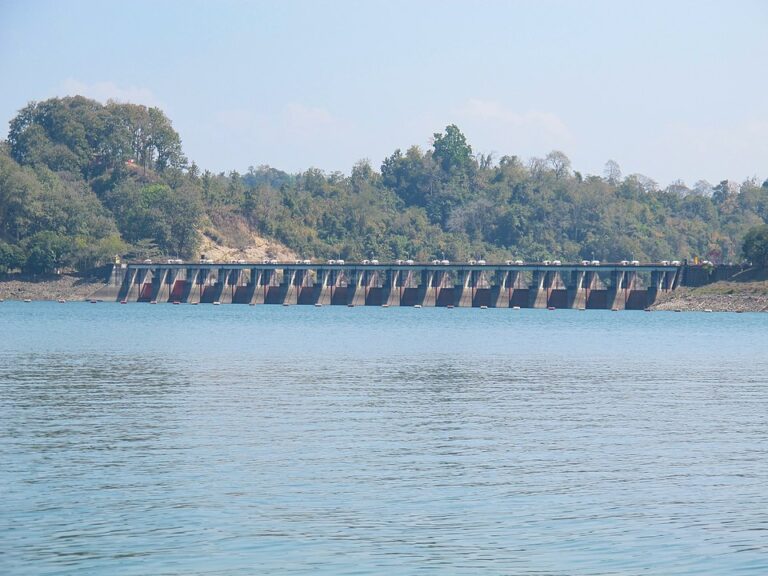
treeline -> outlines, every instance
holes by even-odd
[[[739,261],[746,231],[768,222],[768,182],[697,182],[690,188],[680,181],[663,189],[644,175],[623,176],[616,162],[608,162],[604,175],[581,175],[561,151],[524,162],[519,157],[476,155],[458,128],[452,125],[435,135],[430,149],[397,150],[376,169],[367,161],[359,161],[348,175],[311,169],[292,175],[267,166],[249,169],[246,174],[201,172],[183,156],[179,137],[161,110],[128,104],[100,104],[80,96],[29,104],[11,123],[8,139],[0,148],[0,268],[40,272],[62,267],[89,268],[119,255],[138,258],[162,255],[194,258],[201,232],[236,247],[249,244],[248,229],[278,240],[303,257],[359,259],[431,258],[540,259],[661,260],[699,257],[714,261]]]
[[[103,104],[81,97],[73,97],[28,104],[11,122],[7,141],[0,144],[0,271],[22,269],[35,274],[65,268],[85,270],[110,261],[117,255],[140,257],[152,254],[176,254],[187,257],[193,255],[198,238],[198,228],[204,213],[198,180],[192,176],[182,151],[180,138],[168,119],[159,109],[129,104]]]

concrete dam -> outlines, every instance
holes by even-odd
[[[210,263],[188,263],[172,261],[168,263],[124,263],[113,266],[108,286],[98,296],[126,303],[135,302],[307,305],[537,308],[605,309],[614,310],[632,309],[641,310],[651,305],[660,293],[672,290],[681,285],[699,285],[707,283],[715,277],[732,275],[733,271],[663,262],[657,264],[584,262],[580,264],[512,263],[500,264],[435,262],[431,264],[417,263],[351,263],[313,264],[305,261],[294,263]]]

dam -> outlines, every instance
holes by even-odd
[[[347,263],[317,264],[304,261],[293,263],[253,263],[240,261],[228,263],[172,261],[168,263],[121,263],[113,267],[108,285],[99,296],[125,303],[135,302],[304,305],[539,308],[603,309],[614,310],[632,309],[641,310],[651,305],[661,293],[675,289],[683,283],[687,275],[695,276],[696,267],[665,262],[644,264],[583,262],[579,264],[523,263],[507,264],[465,263]]]

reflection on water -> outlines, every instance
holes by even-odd
[[[701,574],[764,573],[768,569],[767,422],[768,316],[579,313],[535,311],[123,306],[3,304],[0,319],[10,335],[0,343],[0,572],[12,574],[226,574],[280,573],[373,574],[405,573],[466,574]]]

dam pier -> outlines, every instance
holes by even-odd
[[[375,263],[334,263],[330,264],[294,263],[175,263],[124,263],[114,265],[109,282],[99,296],[122,302],[145,302],[245,304],[383,306],[610,309],[644,309],[652,304],[660,293],[673,290],[684,281],[686,267],[677,263],[643,264],[519,264]]]

